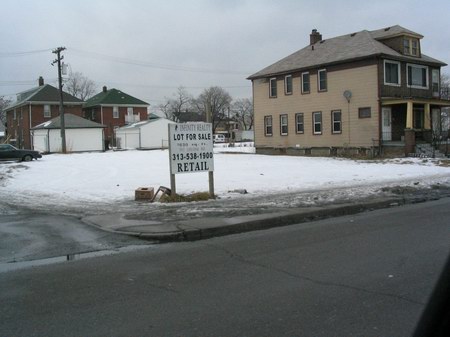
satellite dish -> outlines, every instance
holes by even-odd
[[[343,94],[343,95],[347,100],[349,103],[352,96],[352,92],[349,90],[345,90]]]

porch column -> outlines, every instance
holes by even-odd
[[[413,127],[413,103],[412,101],[408,101],[407,104],[407,108],[406,125],[406,129],[412,129]]]
[[[431,120],[430,105],[431,104],[427,103],[425,104],[424,105],[424,129],[426,130],[430,130],[431,128]]]

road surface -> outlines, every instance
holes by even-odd
[[[0,336],[316,336],[410,336],[449,252],[450,218],[449,198],[433,202],[411,205],[321,221],[194,242],[153,245],[146,249],[124,254],[87,259],[0,273]]]

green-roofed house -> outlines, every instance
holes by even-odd
[[[59,116],[59,89],[48,84],[44,84],[44,80],[41,76],[38,81],[39,86],[17,94],[17,99],[5,109],[7,118],[6,136],[9,137],[9,141],[13,143],[18,147],[31,149],[33,147],[31,133],[33,127],[50,120],[55,117]],[[78,116],[82,116],[82,107],[83,101],[63,91],[64,111]]]
[[[105,139],[107,143],[115,145],[113,144],[114,136],[114,130],[119,127],[148,119],[148,113],[147,109],[149,104],[141,100],[114,88],[108,90],[106,86],[104,86],[102,92],[99,93],[86,101],[83,107],[84,117],[91,120],[106,126],[105,133]]]

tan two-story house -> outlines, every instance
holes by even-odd
[[[374,154],[380,153],[397,155],[414,153],[417,143],[431,141],[432,127],[438,128],[442,107],[449,106],[450,101],[440,99],[440,68],[446,64],[423,54],[421,47],[422,36],[398,25],[373,31],[362,31],[324,40],[316,29],[311,32],[309,45],[248,77],[252,81],[254,105],[255,144],[257,153],[280,153],[306,155]]]

